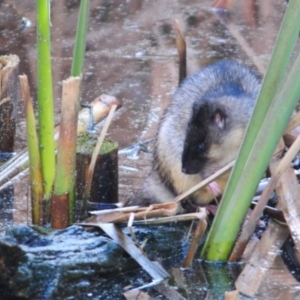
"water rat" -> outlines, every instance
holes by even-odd
[[[170,103],[160,122],[158,130],[156,143],[153,155],[153,165],[152,170],[139,191],[128,201],[127,205],[141,205],[145,206],[154,203],[170,202],[174,197],[186,191],[236,158],[241,143],[258,95],[260,87],[260,80],[257,75],[246,66],[233,61],[221,61],[208,66],[187,78],[182,83],[172,96]],[[201,205],[208,204],[214,197],[223,193],[229,176],[229,171],[207,187],[196,192],[189,197],[195,203]]]

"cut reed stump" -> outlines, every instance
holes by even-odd
[[[57,163],[55,176],[51,210],[51,218],[52,228],[59,229],[65,228],[74,221],[75,202],[74,197],[70,197],[74,195],[75,185],[76,148],[77,130],[76,125],[78,121],[78,102],[80,93],[81,77],[69,77],[68,79],[63,81],[62,100],[61,112],[62,110],[59,134],[59,138],[57,144]],[[47,214],[48,209],[46,209]]]
[[[103,144],[97,157],[91,185],[90,195],[88,201],[92,209],[97,209],[100,203],[114,203],[118,202],[118,144],[108,139],[106,139]],[[87,178],[88,170],[90,164],[93,151],[97,142],[97,136],[86,134],[79,135],[77,145],[77,158],[76,167],[77,171],[76,198],[81,200],[84,199],[84,191]]]
[[[16,112],[17,95],[18,77],[18,70],[20,59],[15,55],[6,55],[4,56],[0,56],[0,152],[13,152],[14,144],[15,127],[14,112]]]

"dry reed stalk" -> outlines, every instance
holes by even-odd
[[[59,137],[57,144],[57,163],[51,209],[52,221],[52,227],[56,229],[65,228],[72,220],[71,216],[73,216],[75,204],[73,203],[69,203],[69,195],[74,191],[75,175],[76,153],[77,130],[76,126],[78,118],[78,102],[80,91],[81,77],[71,77],[68,79],[63,81],[62,98],[61,119]]]
[[[179,78],[178,85],[180,85],[182,81],[186,78],[187,74],[187,70],[186,53],[186,42],[180,30],[178,19],[177,21],[175,18],[174,23],[176,38],[176,45],[178,53],[179,61]]]
[[[196,228],[194,232],[194,236],[185,259],[182,265],[183,268],[188,268],[191,264],[194,258],[195,254],[196,251],[204,234],[207,227],[207,222],[204,220],[199,220]]]
[[[27,76],[25,75],[20,75],[19,78],[21,87],[22,95],[24,99],[25,104],[26,128],[30,170],[29,168],[30,178],[31,201],[32,213],[32,220],[33,224],[38,225],[43,225],[43,184],[41,168],[41,163],[39,151],[39,147],[38,138],[36,130],[36,124],[33,107],[30,95],[30,91]]]

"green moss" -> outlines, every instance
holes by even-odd
[[[92,154],[96,145],[98,138],[97,136],[89,134],[90,133],[86,133],[79,135],[77,139],[77,153],[85,154],[90,155]],[[118,145],[118,143],[114,142],[110,139],[109,138],[105,138],[99,153],[101,155],[107,154],[113,150],[117,149]]]

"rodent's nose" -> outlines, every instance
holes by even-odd
[[[200,162],[196,160],[186,160],[188,161],[183,161],[182,164],[181,170],[184,174],[191,175],[199,173],[201,170],[201,166],[202,166]]]

